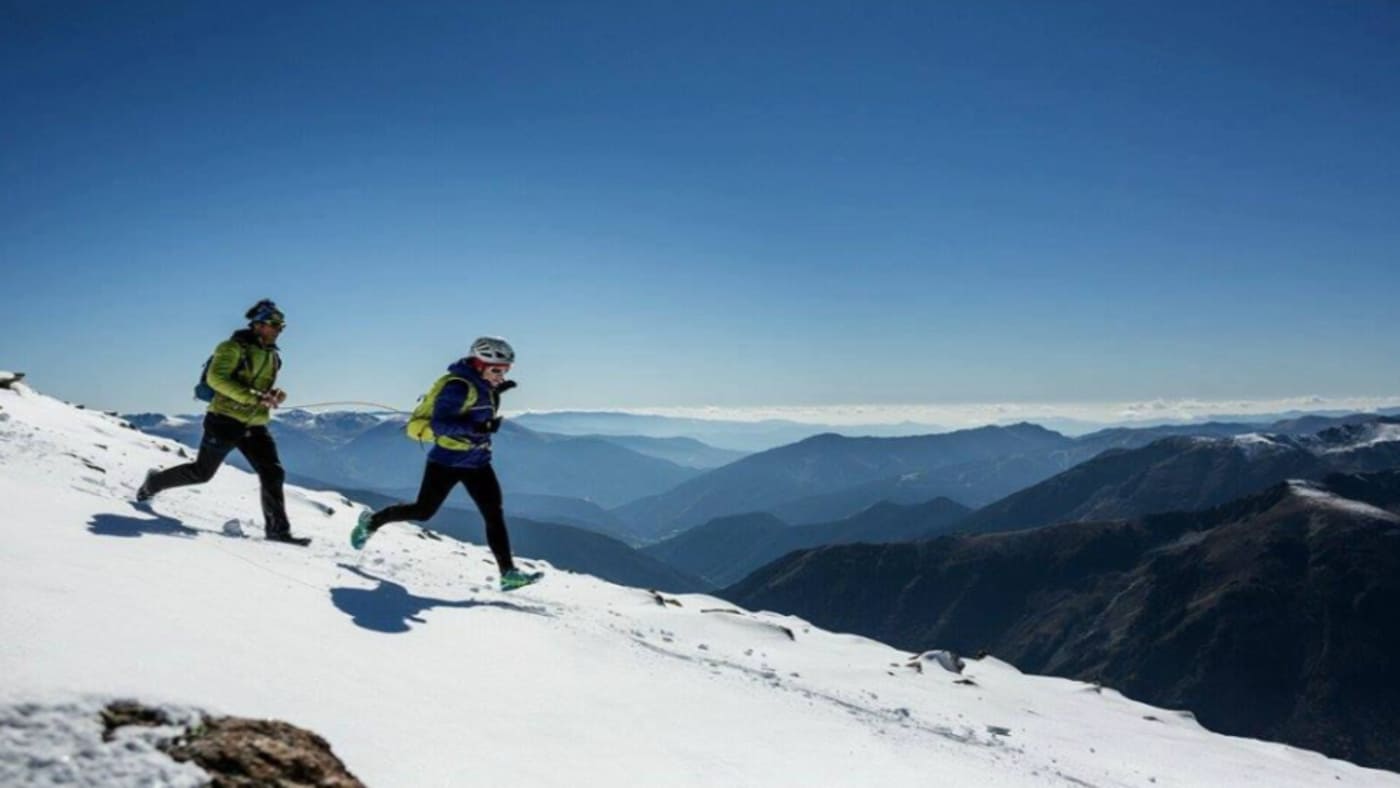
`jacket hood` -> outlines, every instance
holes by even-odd
[[[448,367],[448,372],[453,375],[466,378],[475,381],[484,382],[468,358],[463,357],[452,364]]]

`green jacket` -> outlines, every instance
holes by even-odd
[[[207,411],[230,417],[251,426],[266,425],[270,420],[269,409],[259,403],[257,392],[265,392],[273,388],[280,366],[280,359],[276,345],[263,347],[251,330],[244,329],[234,333],[230,339],[219,344],[213,354],[205,380],[216,393]]]

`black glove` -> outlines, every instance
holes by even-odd
[[[503,421],[501,417],[497,416],[490,419],[483,423],[482,430],[485,433],[496,433],[500,428]],[[518,385],[516,381],[512,380],[506,380],[494,388],[497,395],[514,388]]]

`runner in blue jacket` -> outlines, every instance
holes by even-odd
[[[488,544],[499,566],[501,590],[509,591],[537,581],[543,576],[541,572],[523,573],[514,566],[504,514],[501,489],[492,465],[492,435],[500,428],[499,395],[515,385],[505,378],[515,360],[514,350],[503,338],[482,336],[473,343],[469,355],[453,363],[430,392],[431,406],[430,428],[433,447],[428,455],[417,501],[393,506],[375,512],[363,511],[350,539],[353,547],[360,550],[372,534],[386,523],[405,521],[426,521],[435,515],[455,485],[461,482],[482,515]],[[420,427],[410,420],[409,433]]]

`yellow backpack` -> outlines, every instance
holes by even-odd
[[[478,397],[477,388],[464,378],[448,374],[441,376],[421,399],[411,414],[406,426],[406,431],[409,438],[415,441],[438,444],[437,437],[432,429],[431,422],[436,400],[447,383],[451,381],[460,381],[467,384],[468,394],[459,412],[464,413],[476,404]],[[457,439],[443,439],[453,444],[465,444],[465,448],[470,448],[470,442]],[[457,445],[448,448],[459,448]]]

